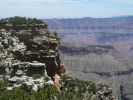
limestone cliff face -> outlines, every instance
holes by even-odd
[[[10,64],[12,65],[6,67],[16,68],[11,66],[15,63],[13,62],[19,62],[40,63],[44,63],[46,66],[47,73],[50,77],[54,76],[57,71],[58,67],[60,67],[60,60],[59,56],[58,47],[60,43],[59,36],[58,38],[57,33],[53,33],[49,32],[46,25],[44,24],[25,24],[13,26],[13,25],[6,24],[4,29],[1,29],[1,42],[0,40],[1,48],[1,55],[4,55],[2,56],[1,57],[1,67],[2,65],[2,60],[3,62],[6,60],[10,58],[11,63]],[[7,63],[9,63],[8,60]]]

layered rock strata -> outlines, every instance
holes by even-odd
[[[0,61],[1,59],[0,66],[0,70],[1,68],[0,74],[3,75],[9,74],[11,78],[11,80],[9,79],[10,83],[13,77],[21,78],[24,76],[28,76],[28,78],[38,74],[38,75],[43,76],[47,76],[47,75],[51,78],[54,83],[56,79],[54,77],[56,74],[61,75],[61,71],[64,67],[61,66],[60,62],[60,58],[58,50],[58,48],[60,44],[60,40],[56,33],[52,33],[48,31],[47,26],[46,24],[24,24],[15,26],[11,24],[6,24],[2,30],[1,28],[0,34],[1,32],[0,42],[0,46],[1,50],[0,54],[1,56]],[[16,79],[15,82],[16,84]],[[23,81],[26,82],[28,81]]]

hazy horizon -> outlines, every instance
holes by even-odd
[[[129,15],[133,15],[133,1],[131,0],[93,0],[28,0],[24,1],[16,0],[0,0],[0,9],[1,15],[0,13],[0,18],[5,18],[13,16],[33,17],[40,18],[79,18],[87,17],[102,18],[114,17],[121,16]]]
[[[51,17],[47,18],[49,17],[40,18],[36,17],[25,16],[13,15],[15,16],[2,17],[0,17],[0,19],[2,19],[12,17],[19,16],[19,17],[32,18],[45,19],[76,19],[89,18],[97,18],[95,19],[100,18],[111,18],[124,17],[133,17],[133,15],[125,15],[117,16],[103,17],[92,17],[88,16],[82,17],[55,17],[51,18],[53,17],[49,18]]]

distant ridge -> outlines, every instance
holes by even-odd
[[[90,31],[90,33],[94,32],[93,33],[101,32],[118,33],[129,33],[133,32],[133,16],[122,16],[118,17],[104,18],[94,18],[90,17],[78,18],[69,18],[55,19],[57,18],[51,19],[43,19],[43,21],[47,23],[49,25],[49,29],[52,31],[55,31],[59,33],[65,33],[63,34],[72,33],[89,33]]]
[[[133,69],[133,37],[133,18],[132,14],[127,16],[119,16],[104,18],[91,18],[93,17],[76,18],[46,19],[42,20],[45,22],[49,25],[49,30],[59,32],[62,39],[61,44],[61,61],[63,62],[66,67],[66,69],[68,69],[73,72],[71,73],[73,74],[69,75],[75,78],[86,80],[98,81],[100,80],[110,84],[115,91],[114,92],[115,94],[119,94],[119,100],[125,100],[125,98],[129,98],[129,100],[133,100],[133,93],[131,89],[131,87],[133,87],[132,75],[133,75],[132,69]],[[108,49],[104,47],[110,47],[113,49]],[[90,46],[93,45],[93,48]]]
[[[104,19],[117,18],[124,18],[133,17],[133,15],[121,15],[123,16],[118,16],[104,17],[93,17],[85,16],[87,17],[82,17],[72,18],[74,17],[68,18],[62,18],[64,17],[60,18],[55,18],[57,17],[53,18],[45,18],[41,20],[46,20],[59,19],[57,20],[64,19]]]

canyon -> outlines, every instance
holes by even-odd
[[[95,46],[90,46],[87,48],[79,48],[72,47],[68,48],[69,45],[64,46],[60,46],[61,42],[59,37],[56,32],[50,32],[47,27],[47,25],[40,20],[22,17],[16,16],[0,20],[0,90],[4,90],[0,94],[0,99],[13,99],[15,96],[15,100],[31,98],[31,100],[37,96],[39,96],[39,100],[45,99],[50,100],[56,100],[59,98],[63,100],[66,99],[81,99],[85,98],[85,99],[89,98],[94,99],[113,99],[115,95],[112,95],[112,88],[106,84],[102,82],[100,83],[96,83],[89,80],[84,81],[80,80],[69,77],[68,70],[69,70],[75,67],[75,70],[79,71],[81,69],[80,66],[77,66],[79,63],[74,60],[80,57],[76,56],[80,53],[87,56],[86,53],[92,53],[101,54],[109,51],[106,49],[113,49],[109,46],[102,46],[105,49],[101,49],[99,45],[97,49]],[[70,68],[65,67],[69,69],[66,71],[64,67],[63,63],[69,67],[69,63],[64,62],[64,56],[69,58],[65,61],[70,62]],[[86,64],[83,69],[84,73],[87,73],[91,70],[86,70]],[[75,57],[71,59],[67,56],[72,54],[74,53]],[[100,74],[94,71],[95,72],[91,71],[91,73],[95,73]],[[73,75],[76,73],[72,71]],[[76,63],[77,65],[72,65]],[[22,94],[23,95],[19,95],[19,93]],[[95,78],[91,76],[93,79]],[[85,64],[85,62],[82,63]]]
[[[51,31],[59,33],[62,41],[61,42],[60,50],[61,54],[61,60],[64,64],[66,69],[68,70],[70,76],[80,79],[85,80],[90,80],[98,82],[104,82],[109,84],[113,89],[114,94],[118,94],[116,99],[123,100],[132,100],[133,98],[133,91],[131,90],[133,79],[132,69],[133,69],[133,36],[133,16],[120,16],[122,17],[102,18],[92,18],[88,17],[82,18],[77,18],[47,19],[42,20],[47,23]]]

